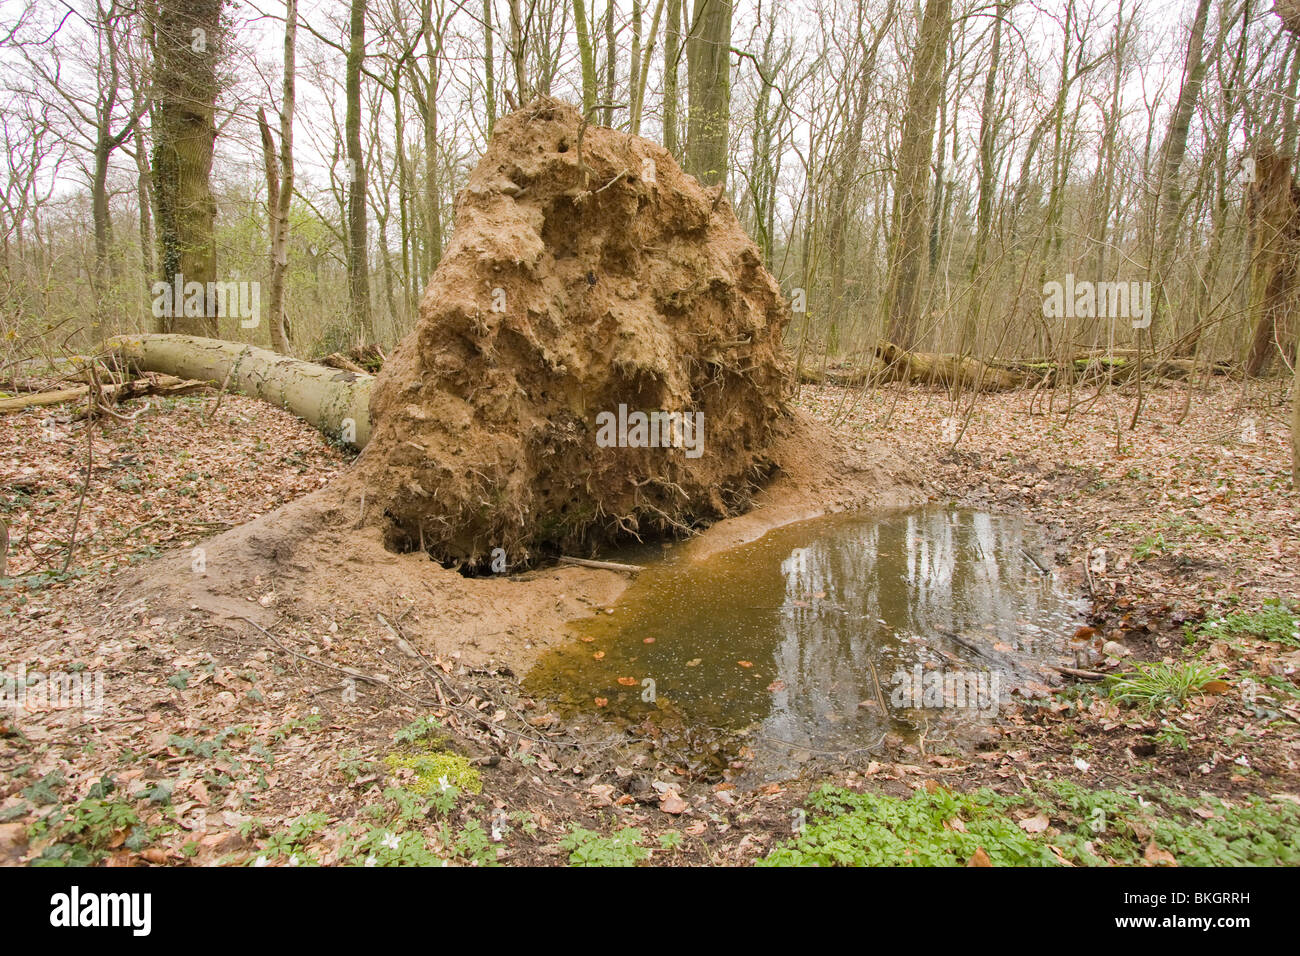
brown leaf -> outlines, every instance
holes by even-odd
[[[660,807],[664,812],[675,815],[678,815],[686,811],[689,807],[687,803],[675,792],[670,790],[664,793],[662,797]]]
[[[1153,840],[1147,844],[1143,855],[1145,860],[1152,865],[1159,865],[1178,866],[1176,858],[1168,851],[1160,848]]]
[[[1046,830],[1050,822],[1047,815],[1041,813],[1018,822],[1021,829],[1030,834],[1040,833]]]
[[[982,847],[978,847],[968,860],[966,866],[969,867],[992,867],[993,865],[986,851]]]

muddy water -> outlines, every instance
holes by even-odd
[[[1042,661],[1062,661],[1061,648],[1079,621],[1082,606],[1034,563],[1051,566],[1042,532],[1014,518],[966,511],[932,509],[887,517],[835,516],[781,528],[752,543],[695,564],[659,548],[606,556],[648,564],[611,613],[576,622],[572,640],[541,659],[524,682],[532,693],[549,698],[562,716],[592,718],[675,749],[693,770],[742,769],[747,777],[791,774],[812,758],[831,759],[876,751],[887,732],[932,750],[974,731],[1014,692],[1043,687]]]

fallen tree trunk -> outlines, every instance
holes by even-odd
[[[103,349],[123,365],[136,370],[160,372],[212,383],[234,392],[277,404],[334,438],[361,449],[370,435],[369,400],[372,376],[334,369],[288,357],[254,346],[174,333],[119,336],[106,342]]]
[[[1137,350],[1117,349],[1112,351],[1096,350],[1077,353],[1064,361],[1074,367],[1076,378],[1103,375],[1117,382],[1127,381],[1137,369]],[[1229,375],[1234,372],[1231,363],[1221,361],[1209,362],[1180,358],[1158,360],[1152,363],[1149,356],[1143,369],[1145,373],[1169,379],[1187,379],[1195,370],[1214,375]],[[1027,374],[1054,384],[1062,362],[1054,358],[1007,359],[994,357],[988,360],[988,364],[1000,368]]]
[[[883,372],[883,367],[873,358],[870,366],[864,366],[847,363],[837,363],[824,368],[817,366],[801,366],[798,371],[798,381],[803,384],[810,384],[844,386],[860,386],[871,380],[874,375],[878,379]]]
[[[0,414],[7,414],[29,408],[50,406],[75,400],[88,394],[89,386],[83,385],[70,388],[32,393],[8,398],[0,399]]]
[[[1024,373],[994,367],[972,358],[950,354],[913,352],[901,349],[889,343],[880,343],[876,349],[877,356],[887,367],[886,378],[893,380],[900,380],[915,384],[931,384],[952,385],[960,383],[962,387],[986,392],[1005,391],[1025,387],[1034,380]]]
[[[116,404],[130,399],[154,395],[180,395],[206,387],[206,383],[190,380],[184,380],[168,374],[151,379],[140,379],[112,385],[101,386],[98,401]],[[75,387],[27,394],[0,400],[0,414],[7,414],[29,408],[50,406],[64,403],[86,397],[91,391],[89,384]]]

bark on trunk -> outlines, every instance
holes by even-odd
[[[909,89],[902,136],[899,148],[890,236],[890,270],[886,293],[886,312],[890,337],[905,349],[912,349],[919,335],[924,259],[927,234],[927,202],[936,114],[944,83],[946,55],[951,33],[951,0],[927,0],[912,66],[912,81]]]
[[[1247,197],[1248,213],[1254,237],[1250,293],[1250,311],[1254,319],[1254,332],[1245,370],[1252,377],[1262,375],[1271,363],[1275,352],[1294,332],[1294,316],[1297,310],[1297,257],[1300,252],[1300,192],[1291,175],[1291,158],[1264,146],[1256,154],[1256,178]]]
[[[346,103],[345,130],[348,161],[348,248],[347,262],[350,316],[355,330],[366,343],[374,340],[369,287],[366,200],[366,173],[361,141],[361,74],[364,56],[364,43],[366,0],[353,0],[350,21],[349,46],[346,65]]]
[[[263,348],[193,336],[148,334],[117,337],[106,342],[104,350],[129,367],[224,385],[227,390],[263,400],[283,407],[331,437],[361,449],[370,436],[369,397],[373,377],[330,368],[281,355]]]
[[[219,84],[217,73],[222,28],[220,0],[168,0],[160,5],[154,31],[155,111],[153,117],[153,184],[160,278],[170,286],[180,273],[186,283],[197,282],[209,289],[216,279],[216,252],[214,234],[216,207],[209,182],[216,136],[215,105]],[[187,331],[216,336],[218,329],[216,310],[210,301],[203,316],[186,316],[174,307],[173,314],[159,316],[157,324],[161,331]]]
[[[691,36],[687,40],[689,95],[688,131],[685,169],[704,186],[725,185],[727,169],[730,101],[730,59],[733,0],[696,0]]]

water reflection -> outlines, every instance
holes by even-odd
[[[1002,695],[1034,669],[1004,666],[1011,659],[1055,658],[1056,643],[1073,628],[1079,609],[1049,576],[1043,575],[1025,553],[1041,550],[1041,532],[1012,518],[972,512],[934,509],[882,518],[838,516],[779,529],[756,542],[697,564],[671,558],[647,569],[628,590],[614,613],[577,623],[577,641],[546,656],[527,678],[529,689],[571,708],[598,712],[620,722],[653,727],[671,719],[707,741],[710,732],[745,731],[754,756],[743,755],[766,772],[787,772],[813,756],[874,747],[887,731],[934,741],[985,718],[975,707],[923,706],[920,695],[899,697],[900,678],[999,671]],[[654,680],[655,700],[643,700],[645,677]],[[987,657],[971,651],[971,645],[989,650]],[[724,747],[717,759],[736,757]]]

